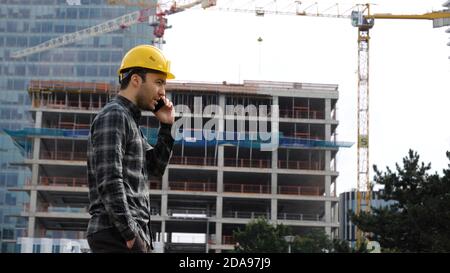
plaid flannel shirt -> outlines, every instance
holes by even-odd
[[[152,148],[138,126],[141,115],[140,109],[130,101],[122,96],[118,95],[99,112],[92,123],[88,140],[88,177],[90,206],[88,211],[91,215],[87,231],[87,235],[115,226],[126,241],[132,240],[138,234],[152,247],[152,242],[150,226],[150,203],[148,179],[149,175],[158,177],[162,176],[169,161],[174,141],[170,133],[171,125],[161,123],[158,136],[157,144]]]

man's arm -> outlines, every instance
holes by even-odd
[[[96,120],[95,126],[92,134],[94,154],[96,165],[96,179],[98,192],[109,215],[114,225],[118,229],[125,241],[129,241],[134,239],[138,229],[137,224],[134,220],[130,212],[127,201],[123,180],[123,167],[122,162],[125,151],[126,141],[126,133],[129,128],[125,116],[118,111],[112,111]]]
[[[148,173],[153,176],[157,177],[161,177],[164,173],[172,152],[174,140],[171,135],[171,124],[160,123],[160,128],[159,130],[157,142],[153,149],[147,150],[146,155],[146,161]]]

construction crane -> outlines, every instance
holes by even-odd
[[[180,12],[200,4],[205,9],[214,5],[216,1],[210,0],[196,0],[184,5],[178,5],[174,1],[169,9],[163,10],[158,3],[147,4],[142,1],[138,3],[131,3],[125,0],[109,0],[109,4],[119,4],[142,7],[143,9],[129,13],[102,23],[76,32],[63,35],[49,40],[45,42],[32,47],[17,51],[12,53],[11,57],[15,59],[25,57],[36,53],[45,51],[81,41],[82,40],[96,36],[127,28],[135,24],[142,23],[148,21],[149,25],[154,27],[154,34],[156,38],[154,42],[160,47],[162,43],[164,43],[163,37],[165,29],[170,28],[167,24],[167,20],[166,16],[172,14]],[[153,16],[149,14],[154,8],[158,9],[157,13]]]
[[[358,4],[340,14],[339,3],[325,10],[336,9],[336,13],[330,13],[320,12],[317,7],[316,13],[306,11],[317,6],[317,2],[310,5],[303,9],[301,1],[295,1],[295,12],[291,5],[284,9],[272,8],[267,10],[263,7],[247,8],[235,8],[216,6],[213,10],[253,13],[258,16],[264,16],[265,14],[284,15],[307,16],[318,17],[341,18],[351,19],[352,26],[358,28],[358,76],[357,97],[358,101],[357,106],[357,190],[357,203],[356,214],[360,215],[364,200],[366,213],[371,211],[371,198],[372,186],[369,180],[369,75],[369,47],[370,37],[369,32],[373,27],[376,19],[403,19],[426,20],[433,20],[434,27],[438,27],[442,26],[442,19],[450,18],[450,10],[435,11],[423,14],[403,15],[387,14],[371,14],[371,4]],[[359,229],[357,229],[356,240],[359,247],[365,238],[365,237]],[[351,14],[346,14],[351,10]]]

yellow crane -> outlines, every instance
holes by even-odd
[[[290,5],[284,9],[265,9],[264,7],[248,8],[238,8],[226,7],[217,5],[213,10],[254,13],[258,16],[264,16],[264,14],[287,15],[320,17],[343,18],[347,18],[351,19],[352,25],[358,29],[358,59],[357,114],[357,197],[356,215],[361,213],[363,204],[365,204],[365,209],[368,213],[371,209],[371,195],[372,187],[369,178],[369,75],[369,53],[370,31],[373,27],[376,19],[402,19],[425,20],[432,20],[435,22],[444,18],[450,18],[450,10],[437,11],[421,14],[398,15],[394,14],[371,14],[371,4],[362,4],[356,5],[351,8],[351,15],[345,15],[349,10],[343,13],[339,13],[339,4],[334,5],[337,11],[336,13],[330,13],[320,12],[317,8],[317,12],[306,12],[312,7],[317,6],[317,2],[310,5],[303,10],[301,1],[295,1],[295,12]],[[365,237],[359,229],[357,229],[356,240],[359,247],[365,238]]]

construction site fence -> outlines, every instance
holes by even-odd
[[[80,161],[86,161],[87,159],[87,153],[85,152],[77,152],[49,151],[41,151],[40,155],[40,159],[49,160],[59,160]]]
[[[236,238],[235,240],[234,236],[230,235],[226,235],[222,236],[222,244],[225,245],[235,245],[236,243]]]
[[[76,92],[83,93],[116,93],[119,91],[119,87],[116,85],[106,83],[84,82],[72,82],[68,81],[48,80],[30,80],[28,87],[29,92],[56,91]]]
[[[54,230],[48,229],[42,228],[44,229],[39,229],[35,232],[35,236],[33,237],[42,238],[63,239],[86,239],[87,233],[86,231],[63,230]]]
[[[217,183],[201,182],[190,181],[178,182],[169,182],[169,186],[168,190],[186,191],[207,192],[217,192]],[[228,183],[224,182],[223,187],[224,192],[236,193],[255,194],[271,194],[271,186],[265,185],[252,184],[248,184]],[[277,189],[278,189],[277,194],[301,195],[318,196],[323,196],[324,192],[324,189],[318,186],[278,186]],[[161,182],[150,182],[150,189],[161,190]],[[334,192],[332,192],[332,196],[334,196]]]
[[[193,181],[173,182],[169,181],[169,190],[204,192],[217,192],[217,184],[208,182],[197,182]],[[41,176],[39,179],[39,185],[50,186],[88,187],[87,178],[53,177]],[[271,194],[271,187],[267,185],[249,184],[228,183],[224,182],[224,192],[242,193]],[[287,186],[283,185],[277,187],[278,191],[276,192],[279,194],[299,195],[322,196],[324,193],[324,188],[317,186]],[[161,189],[161,181],[155,181],[149,180],[150,189]],[[31,185],[31,179],[27,178],[25,185]],[[334,196],[336,192],[332,191],[331,195]]]
[[[181,182],[169,182],[169,190],[191,191],[202,192],[215,192],[217,189],[217,184],[215,183],[211,183]]]
[[[88,183],[86,178],[79,178],[59,177],[45,177],[41,176],[39,179],[39,183],[40,185],[49,186],[60,186],[79,187],[87,187]]]
[[[207,166],[216,166],[217,164],[217,159],[212,157],[205,157],[185,156],[172,156],[170,160],[170,164],[188,165]]]
[[[36,207],[36,211],[39,212],[48,212],[69,213],[85,213],[89,212],[87,207],[82,207],[62,206],[55,206],[51,204],[45,203],[38,203]],[[23,212],[30,212],[30,203],[24,203],[23,206]]]
[[[263,185],[259,185],[239,184],[229,184],[225,183],[224,186],[224,192],[242,193],[269,194],[271,189],[270,186]]]
[[[214,217],[215,215],[215,211],[211,211],[200,209],[182,209],[172,208],[168,208],[167,212],[169,216],[180,217],[202,218],[207,217]]]
[[[223,213],[223,217],[226,218],[239,218],[250,219],[263,218],[270,219],[270,212],[263,212],[245,211],[226,211]]]
[[[277,215],[277,219],[280,220],[287,220],[306,221],[324,221],[323,216],[322,216],[319,214],[313,214],[293,213],[278,213]]]
[[[311,110],[307,108],[303,109],[295,109],[297,110],[281,109],[279,111],[279,117],[282,118],[306,119],[325,119],[325,116],[324,111],[312,110]]]
[[[226,245],[235,245],[236,243],[236,239],[231,235],[223,235],[221,244]],[[211,234],[208,239],[208,244],[214,245],[217,244],[216,234]]]

